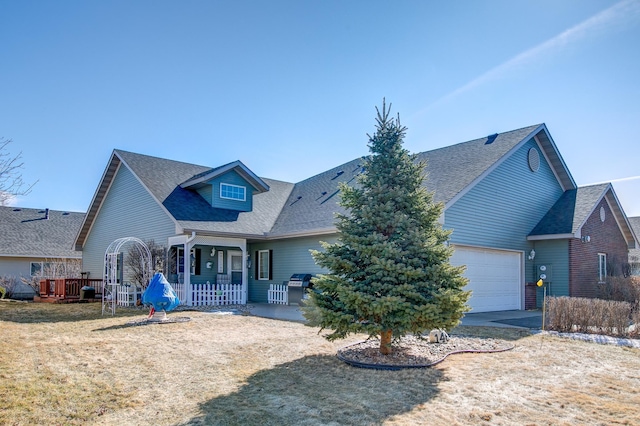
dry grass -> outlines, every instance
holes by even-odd
[[[60,305],[0,303],[0,425],[60,424],[253,425],[402,425],[533,424],[640,424],[640,350],[531,335],[513,329],[467,328],[462,332],[506,339],[517,345],[514,350],[502,353],[454,355],[434,368],[394,372],[359,369],[345,365],[335,358],[336,349],[358,339],[332,344],[317,335],[317,330],[300,324],[245,316],[228,316],[194,312],[169,314],[191,317],[191,322],[142,326],[126,326],[130,320],[144,318],[146,312],[120,309],[116,317],[101,317],[99,305]]]

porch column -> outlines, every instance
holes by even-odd
[[[242,277],[242,290],[243,290],[241,303],[246,305],[248,297],[248,280],[249,270],[247,266],[247,254],[248,254],[246,246],[246,241],[245,239],[240,247],[242,252],[242,265],[243,270]]]
[[[191,249],[193,246],[193,242],[197,234],[193,231],[191,237],[187,238],[184,244],[183,266],[184,274],[184,282],[186,293],[186,306],[192,306],[193,302],[192,297],[192,288],[190,280],[191,272]]]

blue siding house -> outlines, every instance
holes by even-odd
[[[346,213],[339,205],[339,183],[355,184],[357,176],[363,172],[363,158],[358,158],[297,183],[291,183],[258,177],[240,161],[212,168],[118,150],[114,150],[76,239],[76,250],[82,250],[84,267],[93,277],[100,276],[105,249],[114,239],[131,236],[167,246],[172,265],[165,273],[188,304],[271,302],[270,292],[288,282],[294,274],[317,274],[325,272],[314,263],[309,250],[321,248],[321,241],[334,242],[338,237],[334,222],[335,213]],[[543,266],[549,293],[559,295],[577,294],[598,281],[600,255],[612,253],[608,261],[616,261],[621,250],[636,249],[637,239],[611,186],[578,188],[545,125],[540,124],[417,154],[426,165],[424,185],[445,208],[440,223],[453,231],[450,242],[456,249],[451,262],[467,266],[466,275],[473,293],[469,303],[475,312],[532,308],[541,302],[532,284],[539,280]],[[597,236],[585,244],[584,229]],[[595,222],[600,214],[609,215],[609,221]],[[581,268],[584,263],[597,266],[595,270]]]

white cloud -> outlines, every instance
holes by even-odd
[[[559,50],[584,39],[595,35],[619,30],[628,24],[640,19],[640,0],[624,0],[570,28],[550,39],[534,47],[519,54],[442,97],[414,115],[418,115],[440,104],[493,80],[499,79],[519,68],[529,64],[543,55]]]
[[[632,177],[628,177],[615,179],[599,182],[583,185],[579,185],[582,186],[586,186],[602,184],[607,183],[615,183],[631,181],[636,180],[640,180],[640,176],[630,176]]]

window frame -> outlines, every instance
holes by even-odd
[[[603,283],[606,281],[607,273],[607,257],[606,253],[598,253],[598,273],[599,283]]]
[[[190,250],[189,262],[187,263],[189,266],[190,275],[200,275],[200,249],[192,248]],[[176,268],[177,274],[184,274],[184,247],[176,247]]]
[[[37,262],[31,261],[30,264],[30,273],[31,277],[43,277],[43,273],[44,267],[43,262]],[[37,265],[38,267],[36,273],[34,273],[34,266]]]
[[[49,272],[58,270],[57,265],[61,262],[39,261],[30,261],[30,271],[31,277],[42,278],[52,278],[51,276],[45,275],[45,271]],[[33,274],[34,265],[39,265],[39,269],[36,274]]]
[[[227,183],[221,182],[220,185],[220,198],[222,199],[245,202],[246,198],[247,188],[244,186]],[[226,187],[241,190],[242,198],[237,197],[233,196],[237,192],[233,191],[226,190],[228,195],[223,195],[225,191],[223,188]]]
[[[269,280],[271,276],[271,250],[258,250],[257,261],[257,266],[256,264],[257,272],[257,279],[263,281]],[[262,257],[266,254],[266,258]]]

